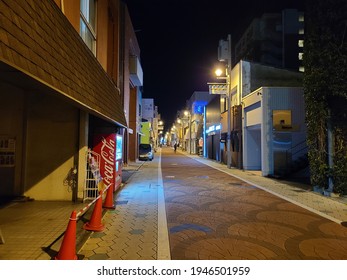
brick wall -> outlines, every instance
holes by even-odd
[[[6,63],[54,89],[57,93],[65,96],[77,103],[122,125],[126,124],[119,91],[115,86],[95,57],[86,46],[74,28],[60,10],[53,0],[38,1],[32,0],[0,0],[0,61]]]

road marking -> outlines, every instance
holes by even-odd
[[[163,182],[161,164],[161,151],[159,152],[158,175],[158,231],[157,248],[158,246],[157,255],[157,259],[160,260],[171,260],[171,257],[169,243],[169,235],[168,231],[166,213],[165,204],[165,200],[163,186]]]

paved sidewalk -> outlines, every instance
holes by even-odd
[[[123,177],[125,184],[115,196],[116,204],[116,210],[105,210],[103,220],[106,228],[104,232],[96,233],[88,232],[82,229],[82,225],[88,220],[88,213],[77,223],[77,252],[80,258],[95,259],[171,259],[168,238],[162,176],[160,166],[161,162],[160,151],[157,151],[155,159],[151,162],[141,162],[131,163],[123,169]],[[0,245],[0,260],[34,260],[38,259],[48,260],[56,255],[60,247],[60,243],[72,210],[80,210],[84,205],[80,203],[29,201],[13,203],[4,208],[0,208],[0,230],[5,243]],[[263,177],[256,172],[249,172],[236,169],[228,169],[225,165],[196,156],[183,153],[195,160],[243,180],[248,183],[298,205],[342,225],[347,226],[347,206],[345,198],[333,197],[326,197],[299,187],[295,184]]]
[[[184,186],[179,185],[177,191],[174,183],[173,184],[173,192],[169,190],[171,182],[175,181],[175,176],[162,176],[160,165],[160,150],[154,162],[146,162],[135,172],[127,183],[118,193],[116,199],[116,210],[106,212],[103,220],[106,229],[100,233],[92,233],[89,239],[78,253],[88,260],[141,260],[171,259],[168,236],[171,240],[171,250],[192,235],[195,230],[199,236],[206,228],[202,226],[198,228],[186,228],[189,224],[179,225],[166,220],[168,214],[164,209],[170,206],[171,201],[177,195],[176,205],[180,205],[178,211],[178,217],[193,215],[184,204],[179,204],[182,200],[179,189],[183,192]],[[248,184],[259,188],[329,219],[337,223],[347,222],[347,206],[344,201],[322,196],[312,192],[303,190],[303,188],[294,183],[280,181],[260,176],[259,172],[250,172],[234,169],[230,169],[219,163],[186,153],[180,153],[183,155],[242,180]],[[194,248],[191,242],[192,250],[188,258],[196,258],[195,252],[203,247],[210,252],[218,252],[218,247],[211,246],[216,249],[208,249],[211,245],[206,244]],[[202,224],[205,219],[214,224],[214,217],[194,217],[191,226],[201,220]],[[175,249],[174,253],[181,259],[185,259],[184,251]],[[174,163],[168,163],[173,172],[177,167],[174,158],[170,158]],[[164,202],[163,187],[163,179],[168,185],[169,189],[165,189],[166,198]],[[205,177],[190,175],[193,181],[195,177]],[[270,229],[278,231],[279,227]],[[301,220],[300,225],[307,223]],[[169,149],[165,149],[166,153],[170,153]],[[176,214],[172,212],[172,219]],[[301,218],[308,218],[302,214]],[[188,204],[193,202],[186,200]],[[225,238],[221,242],[227,242]],[[320,256],[326,256],[324,252]],[[279,239],[283,241],[282,235]],[[176,156],[180,155],[178,151]]]
[[[85,205],[80,203],[63,202],[27,201],[27,202],[10,203],[7,207],[0,209],[0,226],[5,243],[0,245],[0,260],[49,260],[56,255],[59,250],[63,234],[66,229],[69,218],[73,210],[79,210]],[[84,231],[78,231],[77,242],[83,237]],[[82,219],[80,226],[83,225]]]
[[[58,254],[64,234],[68,224],[69,218],[73,210],[77,212],[86,207],[90,201],[83,203],[79,202],[75,203],[68,201],[43,201],[27,200],[23,199],[9,203],[0,208],[0,260],[48,260],[52,259]],[[76,229],[76,251],[79,251],[91,234],[92,233],[83,229],[83,225],[89,221],[93,209],[93,205],[81,216],[77,222]],[[131,162],[123,168],[123,184],[127,181],[140,169],[144,162],[138,161],[136,162]],[[104,215],[109,210],[103,210]],[[78,254],[79,259],[83,258]]]
[[[122,171],[122,183],[127,183],[127,182],[131,177],[134,174],[142,167],[145,162],[146,161],[138,161],[138,160],[134,162],[129,162],[127,165],[123,166]]]
[[[225,165],[203,158],[186,154],[188,156],[196,160],[233,176],[264,190],[293,203],[331,220],[337,223],[342,223],[347,225],[347,198],[334,195],[331,197],[324,196],[307,189],[307,186],[303,186],[298,183],[285,181],[264,177],[260,175],[260,172],[249,171],[245,171],[233,168],[230,169]]]
[[[145,260],[170,259],[169,247],[162,179],[160,167],[160,153],[159,151],[153,161],[142,162],[140,169],[135,169],[131,177],[121,189],[117,193],[115,200],[116,209],[112,211],[107,211],[103,217],[103,221],[105,228],[103,232],[93,232],[88,240],[78,253],[86,260],[106,260],[110,259],[115,260]]]

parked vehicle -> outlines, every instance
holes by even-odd
[[[148,160],[152,161],[154,157],[154,152],[153,148],[151,144],[140,144],[139,147],[139,159],[142,160]]]

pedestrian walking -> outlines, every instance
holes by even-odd
[[[177,148],[177,143],[175,141],[174,148],[174,152],[176,152]]]

